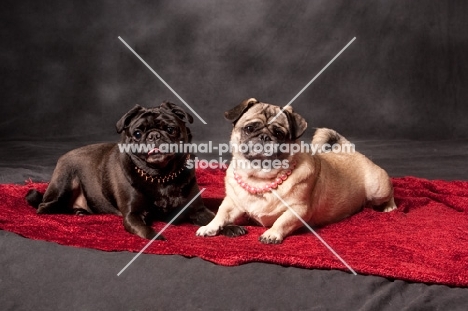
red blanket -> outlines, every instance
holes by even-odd
[[[468,287],[468,182],[456,181],[432,181],[411,177],[393,179],[398,210],[388,213],[378,212],[368,208],[344,221],[316,230],[319,235],[359,274],[371,274],[394,279]],[[256,239],[266,229],[249,225],[247,235],[235,238],[220,236],[208,238],[195,237],[196,226],[189,224],[171,226],[163,233],[168,241],[155,241],[144,252],[154,254],[177,254],[189,257],[199,257],[221,265],[233,266],[256,261],[306,268],[349,270],[307,230],[301,230],[278,245],[263,245]],[[138,252],[149,242],[124,231],[121,217],[109,215],[96,215],[81,217],[70,215],[37,215],[34,209],[25,203],[24,196],[29,188],[45,189],[46,183],[25,185],[0,185],[0,228],[33,239],[50,241],[72,246],[92,248],[107,251],[127,251]],[[224,196],[223,171],[197,171],[200,187],[207,188],[203,195],[206,205],[215,209]],[[156,230],[162,229],[165,224],[160,222],[153,224]]]

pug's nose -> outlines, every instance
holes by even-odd
[[[152,132],[148,134],[147,139],[149,141],[155,141],[155,140],[160,138],[161,136],[162,135],[158,132]]]
[[[271,141],[271,139],[268,135],[264,134],[261,134],[259,137],[261,141],[266,142]]]

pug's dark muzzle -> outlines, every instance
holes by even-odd
[[[175,153],[162,153],[157,151],[157,147],[146,154],[145,155],[141,155],[145,160],[147,164],[151,167],[155,167],[155,168],[159,167],[163,167],[168,163],[175,157]]]
[[[261,131],[256,133],[248,134],[241,135],[241,144],[247,146],[248,148],[240,149],[243,155],[246,159],[251,161],[253,160],[278,159],[282,160],[287,158],[288,154],[281,152],[280,145],[287,143],[283,140],[280,140],[272,133],[267,129]]]
[[[163,152],[161,145],[167,145],[176,144],[179,142],[189,142],[191,139],[190,129],[186,128],[184,123],[181,123],[179,117],[160,109],[151,113],[147,112],[142,115],[140,119],[135,120],[129,124],[125,131],[126,135],[125,140],[128,143],[138,145],[140,148],[134,148],[133,153],[130,155],[141,169],[142,161],[151,168],[158,169],[164,169],[172,162],[179,162],[185,155],[171,152],[166,147]]]
[[[136,148],[133,153],[137,155],[140,159],[144,161],[150,166],[156,168],[160,167],[164,167],[166,164],[179,156],[181,159],[183,155],[170,152],[171,148],[162,148],[161,145],[169,146],[178,142],[175,139],[171,141],[169,137],[165,137],[158,131],[150,131],[144,139],[140,140],[140,148]]]

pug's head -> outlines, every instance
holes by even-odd
[[[244,148],[233,148],[233,155],[239,157],[249,160],[280,159],[284,159],[288,157],[289,153],[282,153],[280,148],[272,148],[276,145],[295,143],[299,137],[303,134],[307,127],[306,121],[298,114],[294,113],[291,106],[286,107],[281,113],[281,107],[265,103],[260,102],[253,98],[242,101],[237,107],[225,112],[225,118],[233,123],[233,130],[231,136],[231,144],[235,144],[238,146],[244,145]],[[247,148],[250,144],[251,148]]]
[[[159,107],[145,108],[137,105],[124,115],[116,124],[116,129],[118,133],[122,133],[122,143],[129,144],[140,147],[129,154],[133,162],[145,165],[151,168],[157,169],[167,167],[169,163],[176,161],[185,159],[186,155],[182,153],[174,153],[160,152],[158,147],[164,144],[179,144],[179,142],[187,143],[191,142],[191,133],[186,123],[193,123],[193,117],[175,104],[167,102],[163,102]]]

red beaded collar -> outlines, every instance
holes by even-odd
[[[276,179],[272,182],[264,185],[265,186],[259,187],[254,187],[243,181],[241,177],[236,173],[235,168],[234,171],[234,178],[239,185],[244,189],[251,194],[261,194],[272,191],[270,190],[273,189],[277,189],[279,185],[281,185],[291,174],[296,165],[297,164],[295,162],[291,164],[289,169],[279,174]]]

